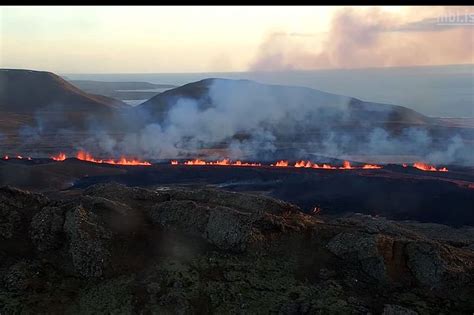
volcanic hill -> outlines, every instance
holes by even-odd
[[[93,112],[108,111],[121,108],[127,108],[128,105],[120,101],[100,95],[88,94],[63,79],[57,75],[50,72],[41,71],[10,69],[0,69],[0,111],[27,112],[34,112],[39,110],[54,111],[78,111]]]
[[[351,120],[371,120],[387,122],[394,122],[412,124],[426,124],[432,122],[430,118],[406,107],[379,103],[365,102],[358,99],[329,93],[309,88],[292,86],[274,85],[263,84],[248,80],[236,80],[209,78],[166,91],[155,96],[138,106],[136,110],[149,112],[153,117],[162,118],[179,99],[188,99],[196,101],[201,110],[216,106],[215,99],[212,95],[211,89],[221,90],[225,93],[230,92],[228,97],[245,98],[251,95],[263,95],[254,100],[264,102],[268,99],[276,102],[275,108],[279,108],[278,104],[292,109],[295,104],[303,102],[317,106],[325,106],[330,107],[347,105]]]

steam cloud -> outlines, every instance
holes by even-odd
[[[388,127],[373,125],[371,121],[375,116],[367,115],[366,120],[353,116],[350,105],[351,98],[329,94],[304,88],[261,85],[250,81],[240,81],[214,80],[204,98],[199,100],[182,98],[177,100],[162,121],[149,123],[137,131],[129,132],[120,138],[113,136],[105,129],[94,129],[91,137],[82,142],[80,147],[90,151],[113,156],[123,154],[154,159],[166,159],[180,157],[196,157],[203,153],[207,158],[258,159],[274,159],[278,157],[279,152],[286,152],[286,158],[305,158],[312,154],[336,158],[347,155],[416,155],[429,162],[447,164],[451,163],[474,164],[471,147],[460,135],[448,133],[434,137],[424,126],[406,128],[397,133]],[[393,113],[385,108],[376,112],[377,118],[383,121]],[[209,148],[224,148],[221,150],[209,150]]]

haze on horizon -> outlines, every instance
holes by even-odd
[[[316,7],[253,7],[243,6],[231,7],[217,6],[187,7],[165,6],[67,7],[61,6],[31,7],[1,6],[0,11],[0,67],[45,70],[60,73],[141,73],[267,71],[357,68],[456,64],[474,64],[474,9],[470,7]],[[451,16],[457,19],[441,20]]]

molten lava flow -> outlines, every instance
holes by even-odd
[[[317,163],[314,168],[325,169],[337,169],[337,167],[329,165],[330,164],[323,164],[322,166],[318,166]]]
[[[274,164],[271,164],[271,166],[280,167],[288,167],[289,164],[288,161],[280,160],[282,161],[278,161]]]
[[[151,165],[151,163],[134,159],[128,159],[124,157],[122,157],[118,160],[111,160],[113,159],[103,160],[95,159],[92,155],[88,153],[83,151],[79,151],[77,154],[77,159],[90,162],[96,163],[117,165],[138,166],[147,166]]]
[[[66,158],[66,154],[62,153],[57,154],[56,156],[52,156],[51,159],[53,159],[55,161],[62,161],[66,160],[67,156]]]
[[[224,160],[220,160],[213,162],[212,161],[210,162],[205,163],[208,165],[217,165],[226,166],[231,165],[231,163],[229,159],[222,159]]]
[[[311,168],[315,165],[310,161],[305,161],[301,160],[303,161],[299,161],[295,163],[294,167],[301,168]]]
[[[413,165],[413,167],[417,168],[424,171],[437,171],[437,169],[433,166],[425,163],[419,162],[415,162]]]
[[[345,161],[344,160],[343,165],[342,167],[339,167],[339,169],[354,169],[354,167],[352,167],[349,161]]]
[[[305,160],[297,161],[294,165],[290,165],[287,160],[280,160],[274,164],[270,164],[270,166],[275,167],[286,167],[305,168],[322,169],[326,170],[330,169],[332,170],[341,169],[345,170],[350,169],[381,169],[382,166],[370,164],[366,164],[362,166],[352,166],[349,161],[344,161],[343,166],[339,167],[326,164],[319,165],[310,161],[303,161]],[[260,167],[263,165],[261,163],[236,161],[232,161],[228,158],[221,160],[208,162],[199,159],[189,160],[182,163],[184,165],[216,166],[241,166],[256,167]],[[176,160],[170,160],[171,165],[178,165],[181,163]]]
[[[196,159],[194,160],[190,160],[183,163],[186,165],[206,165],[206,162],[202,160]]]
[[[355,167],[351,165],[349,161],[345,161],[343,162],[343,166],[339,167],[334,166],[327,164],[325,164],[319,165],[310,161],[306,161],[302,160],[295,163],[294,167],[299,168],[304,168],[325,169],[345,169],[343,170],[350,169],[380,169],[383,167],[378,165],[366,164],[361,167]]]
[[[246,166],[257,167],[262,166],[261,163],[256,163],[242,162],[238,160],[234,162],[233,161],[232,166]]]
[[[446,172],[449,170],[445,167],[438,169],[435,166],[431,165],[421,162],[415,162],[412,166],[416,168],[425,171],[429,171],[436,172],[434,171]]]
[[[363,165],[362,169],[381,169],[382,167],[378,165],[368,164],[364,164],[366,165]]]
[[[208,165],[229,166],[251,166],[256,167],[261,166],[261,163],[253,163],[243,162],[238,160],[238,161],[233,162],[228,159],[226,159],[215,161],[207,162],[202,160],[196,159],[195,160],[191,160],[187,161],[184,162],[184,165]],[[171,164],[173,165],[177,165],[180,163],[177,161],[172,159]]]

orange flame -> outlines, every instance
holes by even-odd
[[[304,168],[323,169],[327,170],[328,169],[381,169],[382,166],[370,164],[366,164],[360,167],[355,167],[351,165],[349,161],[344,161],[343,166],[339,167],[334,166],[326,164],[319,165],[310,161],[303,161],[305,160],[297,161],[292,167],[287,160],[280,160],[273,164],[270,164],[270,166],[275,167],[287,167]],[[184,165],[207,165],[230,166],[241,166],[260,167],[263,165],[260,163],[243,162],[238,160],[233,162],[229,159],[225,159],[216,161],[207,162],[203,160],[197,159],[189,160],[182,163]],[[170,160],[171,165],[179,165],[180,163],[176,160]]]
[[[362,168],[365,169],[381,169],[382,167],[378,165],[368,164],[364,164]]]
[[[104,160],[96,159],[90,154],[84,151],[79,151],[77,154],[77,159],[90,162],[104,164],[120,165],[135,166],[148,166],[152,164],[150,162],[133,159],[128,159],[124,157],[122,157],[118,160],[108,159],[109,160]]]
[[[320,168],[316,163],[316,167],[314,168],[327,169],[337,169],[337,167],[329,165],[330,164],[323,164]]]
[[[305,161],[301,160],[303,161],[299,161],[295,163],[294,167],[299,168],[311,168],[315,165],[310,161]]]
[[[424,171],[428,171],[435,172],[435,171],[446,172],[449,170],[445,167],[438,169],[435,166],[431,165],[421,162],[415,162],[413,165],[413,167]]]
[[[206,165],[206,162],[202,160],[196,159],[194,160],[190,160],[183,163],[186,165]]]
[[[253,163],[243,162],[239,160],[233,162],[228,159],[226,159],[215,161],[207,162],[202,160],[196,159],[194,160],[189,160],[184,162],[184,165],[209,165],[230,166],[251,166],[256,167],[261,166],[261,163]],[[180,163],[177,161],[172,159],[171,164],[173,165],[177,165]]]
[[[277,161],[275,164],[271,164],[271,166],[280,167],[288,167],[289,164],[288,161],[282,160],[281,161]]]
[[[383,167],[382,166],[370,164],[366,164],[361,167],[355,167],[351,165],[349,161],[345,161],[343,162],[343,166],[339,167],[334,166],[327,164],[325,164],[319,165],[310,161],[306,161],[302,160],[295,163],[294,167],[299,168],[305,168],[326,169],[380,169]]]
[[[66,154],[60,152],[60,153],[55,156],[52,156],[51,159],[53,159],[55,161],[62,161],[66,160],[67,156],[66,158]]]
[[[261,166],[261,163],[256,163],[242,162],[238,160],[232,163],[233,166],[249,166],[256,167]]]
[[[342,167],[339,167],[339,169],[354,169],[354,167],[352,167],[349,161],[345,161],[344,160],[343,165]]]

